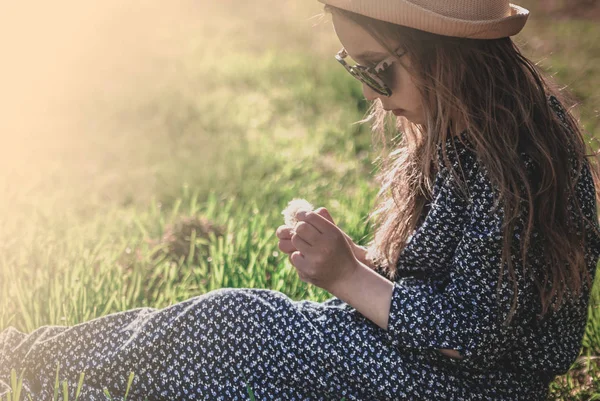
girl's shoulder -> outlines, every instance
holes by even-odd
[[[443,156],[444,152],[454,168],[463,160],[473,168],[477,160],[477,156],[474,144],[467,130],[465,130],[456,135],[450,135],[444,142],[437,145],[438,165],[440,169],[444,168],[444,161]],[[568,118],[568,112],[555,95],[547,95],[547,101],[549,106],[557,116],[565,129],[570,129]],[[525,164],[529,167],[531,161],[528,157],[528,153],[526,149],[520,149],[521,155],[524,159]]]
[[[469,186],[481,186],[482,182],[490,179],[487,167],[478,154],[474,142],[466,129],[456,135],[452,135],[437,146],[437,165],[439,178],[445,180],[458,181]],[[539,180],[540,171],[529,147],[519,143],[518,159],[515,163],[520,164],[531,181],[535,182]],[[548,95],[547,100],[549,106],[557,116],[565,129],[570,130],[570,126],[568,122],[568,112],[555,95]],[[498,190],[497,186],[491,183],[487,183],[490,189]],[[570,166],[573,172],[576,168],[576,163],[572,162]]]

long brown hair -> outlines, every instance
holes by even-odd
[[[568,131],[549,106],[548,96],[553,95],[563,104],[572,103],[519,49],[510,37],[491,40],[482,40],[442,36],[374,19],[326,5],[325,11],[338,13],[360,25],[393,55],[399,42],[411,62],[407,67],[400,57],[397,61],[408,69],[421,94],[426,124],[414,124],[403,118],[398,118],[393,129],[399,133],[392,152],[387,152],[385,134],[390,121],[379,100],[373,102],[366,118],[359,122],[371,122],[373,131],[383,146],[381,169],[375,179],[382,185],[376,199],[377,205],[367,219],[373,220],[374,236],[368,247],[368,257],[393,281],[396,276],[396,263],[409,237],[416,227],[431,192],[436,172],[437,146],[441,145],[443,162],[464,186],[448,159],[445,144],[450,135],[458,133],[459,127],[464,127],[479,161],[485,166],[491,181],[499,191],[499,199],[504,209],[504,239],[501,267],[507,262],[514,293],[508,323],[516,310],[518,288],[513,264],[510,257],[516,222],[522,207],[526,207],[528,220],[521,236],[521,253],[523,266],[527,267],[527,254],[534,226],[543,238],[547,270],[534,280],[541,298],[541,316],[560,307],[567,290],[576,295],[581,294],[584,283],[591,287],[591,278],[585,262],[585,233],[578,235],[572,225],[568,208],[570,196],[575,200],[581,221],[587,221],[574,192],[584,158],[591,158],[590,168],[597,189],[600,176],[596,153],[587,154],[586,140],[578,123],[570,112],[564,113]],[[520,153],[524,145],[541,172],[539,182],[535,187],[529,179]],[[570,177],[571,156],[580,170],[576,177]],[[503,275],[501,270],[498,286],[499,290]],[[596,199],[600,202],[600,193],[596,190]],[[590,224],[596,230],[597,220]]]

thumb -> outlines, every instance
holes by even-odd
[[[332,217],[329,213],[326,208],[322,207],[317,209],[316,208],[315,213],[316,213],[330,221],[333,224],[335,224]]]

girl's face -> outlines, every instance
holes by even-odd
[[[362,84],[364,97],[368,100],[380,99],[385,110],[392,111],[397,116],[403,116],[413,123],[418,124],[424,124],[424,115],[421,103],[421,96],[409,73],[399,62],[395,61],[383,74],[385,82],[392,91],[391,97],[381,95],[365,84]],[[333,13],[332,18],[335,32],[344,48],[352,59],[361,65],[368,66],[374,66],[389,56],[389,52],[380,44],[363,28],[353,21],[343,16]],[[405,54],[402,58],[404,64],[410,67],[410,61]],[[392,42],[392,48],[398,48],[399,44]]]

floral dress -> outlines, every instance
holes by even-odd
[[[123,399],[130,371],[135,373],[128,400],[250,400],[248,386],[257,400],[545,400],[553,377],[566,372],[579,354],[587,317],[590,288],[586,286],[582,297],[570,297],[564,307],[540,320],[536,319],[540,301],[533,291],[534,285],[516,268],[519,290],[517,311],[509,328],[501,325],[509,310],[496,306],[499,298],[509,304],[513,295],[506,271],[500,292],[496,294],[502,238],[502,208],[494,208],[494,190],[483,167],[469,146],[465,134],[448,140],[448,155],[454,167],[463,171],[469,195],[460,194],[453,176],[440,161],[430,204],[397,262],[399,277],[394,283],[387,331],[383,330],[346,303],[334,297],[322,303],[307,300],[295,301],[280,292],[265,289],[221,288],[162,309],[140,308],[104,316],[75,326],[44,326],[27,335],[9,327],[0,334],[0,398],[9,392],[10,369],[26,370],[22,394],[34,400],[52,400],[57,362],[60,366],[60,380],[71,382],[69,399],[73,399],[80,372],[86,373],[79,400],[105,400],[103,389],[107,388],[115,400]],[[591,224],[583,221],[590,240],[586,252],[587,266],[593,278],[600,251],[600,242],[592,230],[597,227],[595,190],[589,168],[586,164],[576,188],[580,203]],[[531,253],[533,268],[542,269],[542,250],[533,243]],[[437,349],[457,349],[465,358],[456,360],[440,353]],[[551,104],[563,119],[561,106],[551,97]],[[533,166],[524,153],[527,166]]]

